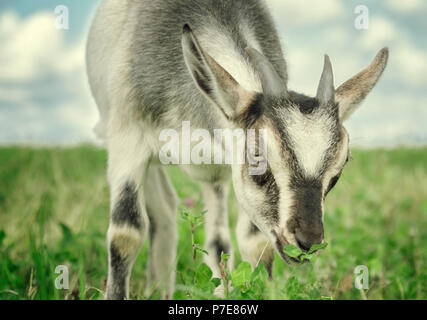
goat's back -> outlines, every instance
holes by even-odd
[[[104,93],[110,95],[115,90],[107,87],[113,83],[111,74],[117,74],[120,81],[125,81],[129,87],[128,94],[135,103],[135,107],[144,118],[158,123],[167,118],[177,118],[196,121],[202,126],[212,122],[212,110],[206,107],[207,101],[198,90],[192,80],[184,61],[181,43],[183,25],[189,24],[200,41],[203,48],[245,86],[256,85],[256,76],[247,63],[246,47],[256,47],[272,62],[280,76],[286,81],[286,67],[276,30],[267,8],[262,0],[105,0],[100,9],[94,23],[88,45],[88,69],[93,91],[102,83]],[[102,31],[101,25],[107,26],[108,31]],[[96,102],[102,101],[106,99],[99,97]],[[116,15],[113,10],[119,10]]]

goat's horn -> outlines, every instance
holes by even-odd
[[[283,81],[279,76],[273,66],[267,58],[255,49],[251,48],[246,48],[246,51],[254,64],[256,70],[259,74],[264,94],[274,96],[280,96],[287,95],[287,90],[285,85]]]

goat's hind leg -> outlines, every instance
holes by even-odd
[[[230,254],[230,257],[227,268],[232,269],[234,260],[233,249],[231,241],[228,217],[227,203],[228,191],[229,190],[228,186],[229,182],[215,183],[204,183],[202,187],[206,210],[205,219],[205,243],[204,248],[209,254],[204,256],[205,263],[211,268],[214,277],[221,277],[220,265],[222,253]]]
[[[160,299],[172,299],[175,283],[177,240],[177,228],[176,215],[178,202],[176,193],[163,167],[154,165],[151,165],[147,173],[145,188],[145,192],[147,211],[150,222],[150,245],[147,276],[147,287],[146,294],[150,295],[158,290],[160,293]]]

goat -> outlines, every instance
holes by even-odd
[[[205,259],[216,277],[220,276],[219,262],[222,252],[233,255],[227,213],[227,198],[229,185],[232,178],[239,213],[237,227],[238,246],[243,259],[254,266],[261,260],[271,272],[275,250],[286,262],[293,260],[282,251],[286,245],[292,244],[306,250],[324,240],[323,206],[326,195],[336,184],[349,157],[349,136],[343,125],[377,83],[387,64],[388,48],[382,49],[368,67],[335,90],[332,67],[329,57],[325,56],[324,66],[316,96],[311,97],[288,90],[287,68],[276,28],[264,0],[103,0],[90,30],[87,45],[87,69],[90,86],[100,112],[100,120],[94,131],[103,139],[108,150],[108,178],[111,194],[110,225],[108,231],[109,266],[106,299],[128,299],[130,275],[135,259],[146,237],[150,239],[147,287],[157,287],[163,300],[172,298],[175,279],[177,232],[176,221],[177,197],[158,155],[162,146],[159,136],[164,129],[180,130],[184,121],[191,123],[191,129],[202,128],[212,133],[215,129],[238,128],[262,130],[266,132],[266,152],[255,151],[257,162],[268,159],[265,173],[257,175],[248,174],[249,164],[211,165],[181,164],[182,169],[192,178],[201,182],[206,209],[205,224]]]

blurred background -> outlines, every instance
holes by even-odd
[[[266,283],[253,298],[266,299],[427,299],[427,0],[348,1],[330,0],[265,0],[270,7],[277,24],[288,64],[291,89],[314,96],[323,66],[323,55],[327,52],[333,62],[336,87],[366,67],[381,48],[388,46],[390,50],[389,64],[381,80],[362,106],[345,125],[350,133],[354,160],[349,163],[338,185],[328,196],[325,206],[325,239],[329,244],[315,264],[294,270],[276,258],[273,272],[275,281]],[[107,269],[105,234],[108,226],[109,192],[106,177],[107,152],[99,147],[92,130],[98,119],[97,109],[89,91],[85,69],[85,43],[91,20],[100,0],[0,0],[0,299],[100,299],[103,295]],[[189,224],[178,216],[180,238],[179,243],[176,299],[205,299],[214,297],[194,282],[195,271],[202,262],[202,256],[193,259]],[[181,201],[181,209],[197,216],[204,210],[200,187],[176,168],[167,169]],[[145,244],[134,268],[131,289],[131,298],[157,298],[156,293],[144,294],[148,248]],[[369,268],[369,290],[357,290],[354,286],[354,269],[361,264]],[[54,271],[58,265],[67,265],[70,273],[69,290],[58,290],[54,285],[57,275]],[[60,5],[67,6],[69,14],[69,30],[55,29],[55,8]],[[367,29],[357,29],[355,23],[362,12],[355,13],[360,4],[369,10]],[[229,200],[230,222],[235,249],[236,204],[232,193]],[[203,244],[203,228],[198,228],[194,235],[195,243]],[[241,261],[236,249],[236,263]]]

